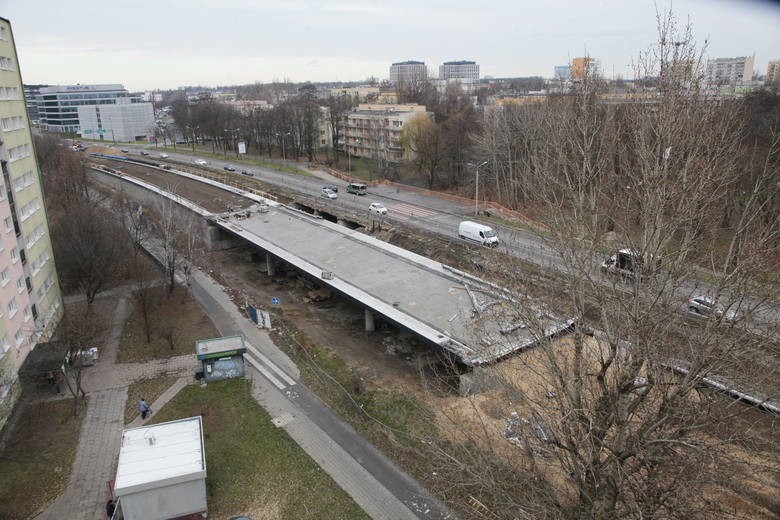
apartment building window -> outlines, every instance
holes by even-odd
[[[30,307],[26,305],[23,311],[24,320],[25,322],[29,321],[32,316]]]
[[[17,292],[21,294],[25,291],[26,286],[25,285],[24,279],[25,278],[21,277],[17,280],[16,286],[17,284]]]
[[[13,61],[9,58],[4,56],[0,56],[0,70],[12,71],[13,69]]]
[[[47,263],[50,258],[49,250],[44,250],[32,263],[31,268],[32,266],[32,272],[33,276],[37,274],[43,266]]]
[[[0,121],[3,131],[12,131],[22,129],[24,128],[24,118],[21,116],[14,116],[12,117],[3,118]]]
[[[0,100],[20,100],[19,89],[16,87],[0,87]]]
[[[15,314],[16,314],[18,310],[18,306],[16,301],[14,297],[8,302],[7,306],[8,314],[9,319],[13,318]]]
[[[1,182],[0,185],[0,201],[2,201],[4,200],[6,196],[5,193],[5,189],[3,184]]]
[[[27,144],[23,144],[9,149],[8,151],[9,157],[9,162],[14,162],[18,160],[30,156],[30,148]]]
[[[8,41],[8,36],[7,29],[4,27],[0,27],[0,40],[7,41]]]
[[[43,224],[39,224],[27,237],[26,242],[27,247],[28,251],[38,240],[43,237],[44,233],[44,228]]]
[[[6,268],[1,271],[0,272],[0,285],[1,283],[4,288],[10,281],[9,269],[7,268]]]
[[[13,229],[13,222],[12,217],[6,217],[4,220],[5,231],[8,233],[9,232]]]
[[[19,256],[17,248],[12,248],[10,252],[11,253],[12,263],[15,263],[19,261]]]
[[[32,171],[29,171],[18,177],[12,181],[13,188],[15,192],[19,192],[24,189],[30,186],[34,183],[34,176]]]
[[[40,202],[37,197],[31,201],[23,206],[22,205],[21,212],[21,220],[24,221],[40,209]]]
[[[21,329],[16,332],[15,336],[15,340],[17,348],[21,347],[24,343],[25,340],[24,335],[22,330]]]

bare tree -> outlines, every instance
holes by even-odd
[[[68,343],[69,347],[68,356],[64,368],[66,385],[73,398],[73,415],[78,415],[81,403],[86,395],[82,387],[82,376],[85,365],[84,350],[99,345],[106,329],[95,314],[91,306],[87,306],[82,309],[72,311],[65,315],[59,330],[60,339]]]
[[[442,157],[442,148],[441,131],[434,121],[424,115],[418,115],[406,123],[401,133],[400,143],[410,154],[418,172],[424,174],[429,188],[433,188],[436,184],[439,167]]]
[[[127,257],[127,243],[116,238],[124,235],[124,228],[115,219],[110,211],[105,211],[86,202],[70,207],[67,217],[59,220],[54,227],[52,232],[53,246],[61,279],[66,285],[84,292],[89,304],[94,303],[95,296],[103,289],[106,282],[122,269]]]

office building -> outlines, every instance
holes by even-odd
[[[33,148],[33,141],[24,96],[19,64],[10,22],[0,17],[0,166],[2,170],[0,181],[0,429],[4,425],[13,406],[19,396],[18,370],[24,360],[37,343],[47,341],[52,335],[62,315],[62,301],[54,261],[41,184],[40,174]]]
[[[465,80],[478,81],[480,77],[479,70],[479,65],[473,61],[454,61],[444,62],[439,68],[439,80],[450,80],[454,79],[459,80]]]
[[[83,138],[115,141],[131,141],[142,140],[154,135],[154,116],[152,103],[130,103],[128,98],[118,98],[116,104],[101,104],[76,107],[80,128],[79,133]]]
[[[733,58],[720,58],[708,60],[706,68],[705,77],[706,83],[713,86],[726,85],[734,86],[747,83],[752,80],[755,56],[744,56]]]
[[[399,162],[405,158],[404,150],[399,141],[401,132],[405,124],[414,117],[421,114],[427,117],[432,117],[432,113],[426,112],[426,106],[414,104],[360,104],[346,115],[344,138],[344,145],[349,154],[353,156],[371,158],[377,160],[386,160],[390,162]]]
[[[765,84],[769,85],[780,86],[780,60],[773,60],[768,62]]]
[[[46,87],[48,85],[24,85],[23,87],[26,106],[30,121],[33,126],[37,126],[39,121],[39,116],[37,96],[38,96],[42,87]]]
[[[389,81],[394,84],[405,83],[416,83],[427,79],[427,69],[425,63],[420,61],[411,61],[393,63],[389,70]]]
[[[78,108],[82,106],[108,105],[117,104],[121,98],[123,102],[142,103],[142,98],[131,95],[121,84],[106,84],[104,85],[82,85],[41,87],[37,98],[39,118],[39,124],[42,130],[54,132],[75,133],[80,130],[78,115]]]

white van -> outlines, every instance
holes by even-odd
[[[458,233],[459,238],[491,247],[497,247],[499,242],[496,232],[488,226],[478,223],[470,221],[464,221],[459,224]]]

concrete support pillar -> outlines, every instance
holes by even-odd
[[[373,313],[369,309],[365,309],[365,330],[368,332],[373,332],[375,329],[375,322]]]
[[[266,253],[266,262],[267,274],[270,276],[274,276],[275,274],[274,264],[272,255],[270,253]]]

